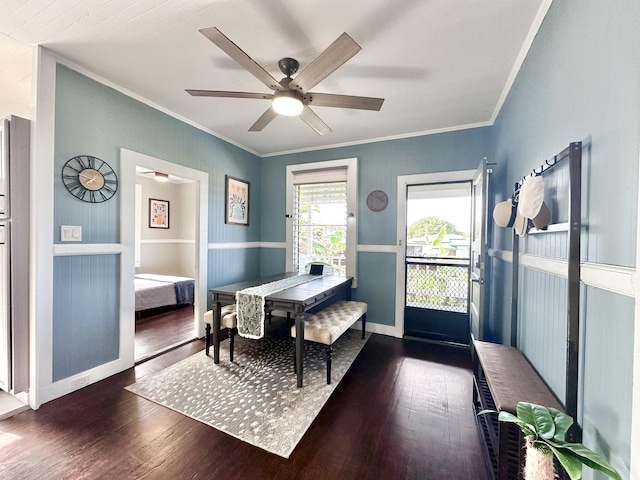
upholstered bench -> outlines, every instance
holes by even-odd
[[[234,347],[234,337],[237,332],[237,321],[236,304],[223,306],[221,309],[221,315],[220,328],[229,328],[230,356],[230,361],[233,361]],[[205,328],[205,352],[207,356],[209,355],[213,322],[213,310],[211,310],[206,312],[204,316]]]
[[[554,408],[563,412],[563,407],[522,353],[514,347],[482,341],[473,341],[474,379],[473,402],[476,413],[484,410],[505,411],[516,415],[518,402],[524,401]],[[512,423],[497,421],[497,413],[476,415],[481,438],[484,443],[487,462],[493,471],[493,477],[499,480],[507,480],[520,477],[524,467],[524,439],[519,428]]]
[[[304,340],[306,340],[326,345],[325,351],[327,366],[327,384],[331,384],[331,363],[332,345],[338,338],[358,320],[362,319],[362,340],[365,336],[365,331],[367,304],[363,302],[351,301],[339,301],[315,313],[307,313],[304,324]],[[294,324],[291,328],[291,336],[296,338],[296,328]],[[294,360],[294,371],[295,369],[295,358]]]

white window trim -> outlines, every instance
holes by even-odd
[[[324,170],[340,168],[346,168],[347,172],[347,237],[346,254],[347,260],[346,275],[354,278],[352,288],[357,288],[357,234],[358,230],[357,223],[358,179],[357,158],[343,159],[292,165],[286,166],[286,271],[293,271],[293,211],[294,189],[294,176],[312,171],[320,173]]]

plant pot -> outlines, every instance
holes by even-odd
[[[533,446],[533,444],[529,438],[526,439],[526,450],[524,474],[524,480],[555,480],[556,478],[554,463],[554,455],[549,451],[544,451]]]

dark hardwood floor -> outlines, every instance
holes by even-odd
[[[466,350],[373,335],[289,459],[276,456],[124,390],[126,386],[203,349],[203,340],[198,340],[142,363],[133,368],[46,404],[36,411],[27,411],[0,422],[0,479],[192,479],[353,479],[487,479],[471,403],[472,378]]]
[[[140,312],[137,315],[135,326],[135,344],[134,355],[135,361],[139,362],[163,352],[177,345],[181,345],[195,338],[194,329],[194,310],[193,305],[184,305],[159,308]]]

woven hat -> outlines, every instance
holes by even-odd
[[[500,202],[495,205],[493,212],[493,217],[496,224],[502,227],[512,227],[514,223],[516,217],[517,209],[516,204],[511,199]]]
[[[520,188],[518,206],[518,213],[524,217],[532,219],[536,217],[540,211],[544,200],[544,182],[541,176],[537,175],[536,176],[528,177]]]

